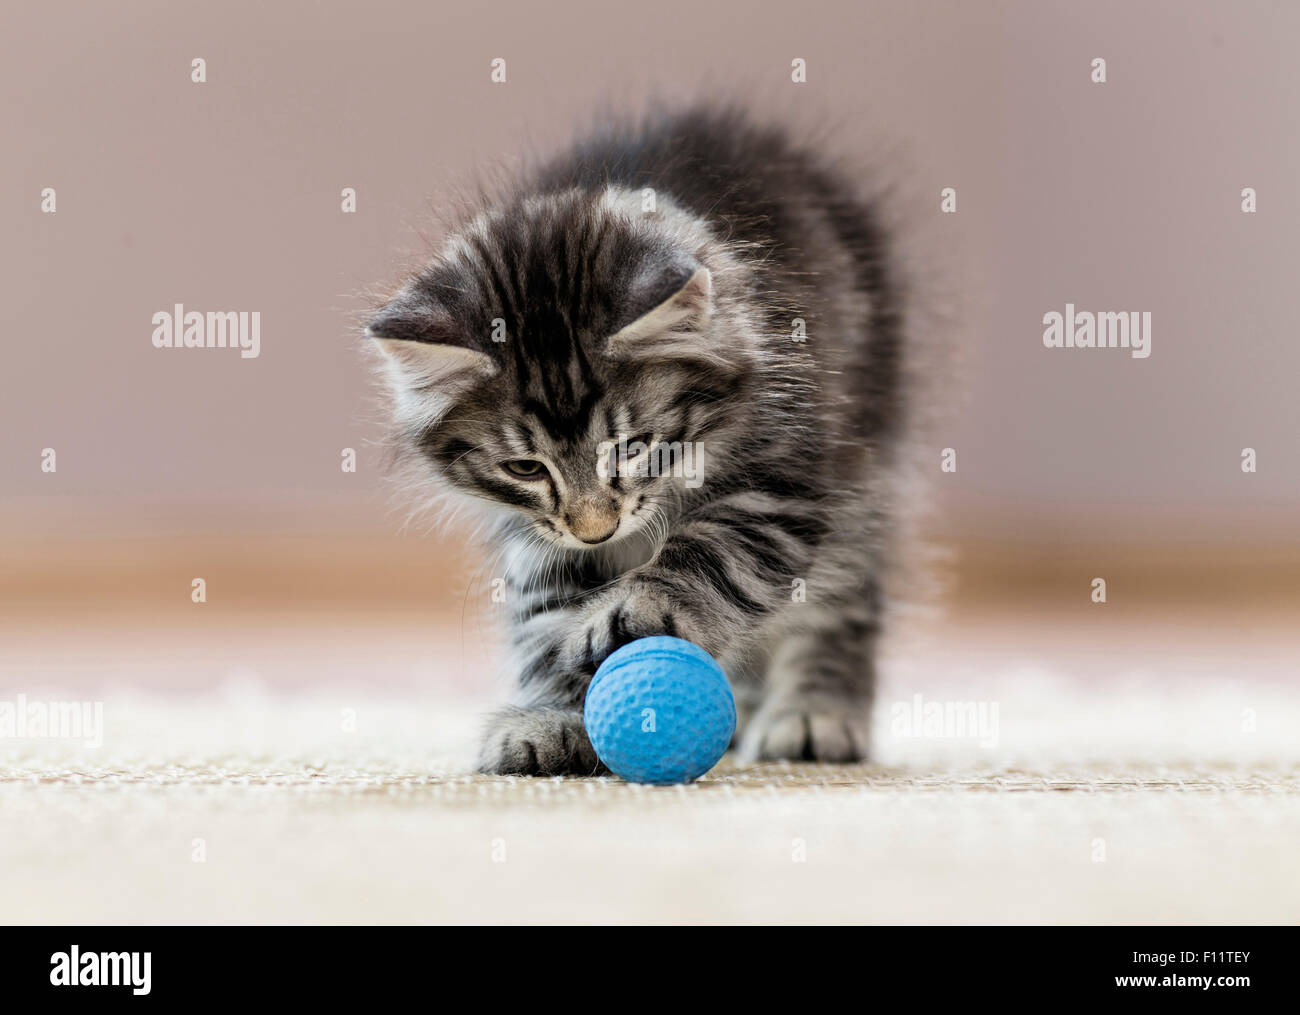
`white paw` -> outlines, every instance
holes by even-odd
[[[869,717],[866,708],[854,705],[832,708],[821,705],[788,703],[784,705],[764,706],[751,719],[741,738],[739,753],[740,760],[747,762],[781,760],[847,763],[867,760],[869,744]]]
[[[550,708],[512,708],[502,710],[491,717],[484,734],[479,756],[478,770],[485,774],[547,776],[556,775],[603,775],[608,771],[599,760],[588,738],[581,712]]]

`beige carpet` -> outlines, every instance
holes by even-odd
[[[104,745],[95,749],[65,740],[0,740],[0,917],[6,922],[960,922],[1293,922],[1300,918],[1300,737],[1300,692],[1284,682],[1251,686],[1197,678],[1174,689],[1135,679],[1100,692],[1047,671],[987,672],[978,684],[999,707],[998,742],[901,736],[895,703],[913,703],[927,660],[895,668],[876,715],[879,763],[849,768],[787,764],[739,768],[728,761],[695,786],[651,789],[605,780],[488,779],[467,774],[475,718],[487,698],[331,689],[278,691],[243,672],[204,692],[114,691],[105,698]]]

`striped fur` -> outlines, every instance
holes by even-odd
[[[515,190],[468,217],[435,260],[411,279],[370,324],[390,386],[399,449],[441,487],[472,498],[492,521],[492,543],[505,549],[519,700],[488,723],[480,760],[484,772],[586,774],[600,768],[582,731],[581,706],[592,673],[609,652],[637,637],[667,633],[690,639],[721,659],[736,682],[764,687],[739,742],[747,757],[851,761],[865,757],[896,451],[902,428],[902,297],[872,210],[781,132],[755,127],[735,113],[692,109],[594,137],[519,181]],[[602,442],[643,437],[652,445],[703,448],[703,481],[600,468]],[[795,318],[805,321],[807,341],[795,341]]]

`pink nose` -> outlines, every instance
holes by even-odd
[[[606,497],[585,497],[578,500],[565,515],[565,521],[571,533],[582,542],[590,544],[597,544],[608,540],[617,530],[619,523],[619,506],[617,501]]]

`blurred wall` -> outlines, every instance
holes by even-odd
[[[450,185],[529,146],[551,149],[602,107],[635,108],[652,95],[750,94],[757,109],[833,126],[834,150],[898,183],[923,277],[956,299],[964,394],[944,393],[949,414],[927,450],[939,481],[940,530],[993,540],[1175,539],[1196,542],[1292,539],[1300,500],[1300,351],[1291,303],[1300,262],[1298,5],[1282,3],[701,2],[668,0],[646,7],[591,2],[466,4],[225,2],[200,8],[140,0],[111,5],[10,0],[0,35],[6,177],[0,195],[5,358],[0,405],[0,475],[10,543],[25,534],[214,527],[228,533],[265,523],[385,531],[372,393],[359,361],[354,320],[368,287],[391,280],[417,255]],[[191,309],[261,311],[261,355],[153,349],[151,315],[178,302]],[[1153,355],[1043,348],[1041,315],[1069,302],[1082,309],[1151,311]],[[939,450],[957,448],[959,472],[938,477]],[[958,188],[957,214],[939,214],[939,191]],[[808,60],[808,83],[790,84],[791,58]],[[340,471],[341,448],[359,450],[357,474]],[[507,59],[507,84],[489,82],[492,58]],[[1240,452],[1257,448],[1259,473],[1242,474]],[[1108,83],[1090,82],[1091,59],[1107,59]],[[341,188],[357,189],[357,213],[340,212]],[[1259,212],[1242,214],[1239,194],[1256,187]],[[57,449],[58,473],[41,473],[41,449]],[[206,83],[191,83],[191,59],[206,60]],[[57,190],[57,213],[40,211],[45,187]]]

